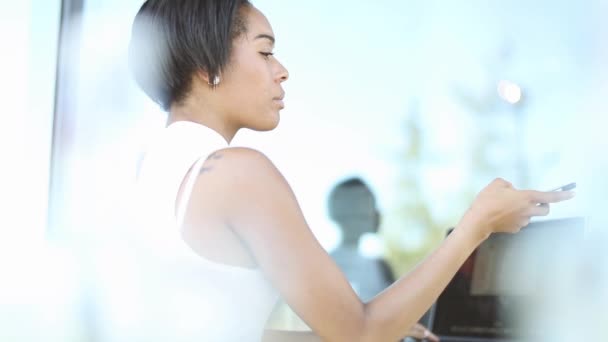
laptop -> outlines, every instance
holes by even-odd
[[[535,325],[535,309],[550,301],[560,300],[558,289],[560,266],[572,259],[583,241],[585,225],[585,219],[577,217],[533,222],[516,234],[494,234],[477,248],[462,266],[427,314],[427,325],[442,341],[461,342],[483,342],[543,340],[543,331],[539,331],[540,324]]]

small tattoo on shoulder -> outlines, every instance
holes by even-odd
[[[216,152],[215,152],[208,156],[207,160],[217,160],[222,158],[222,155],[220,153]]]
[[[211,167],[202,167],[199,172],[199,174],[203,174],[209,172],[214,168]]]

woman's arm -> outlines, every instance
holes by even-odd
[[[317,335],[312,332],[308,331],[290,331],[270,330],[266,330],[262,340],[262,342],[323,342]]]
[[[314,342],[319,342],[323,341],[313,332],[309,331],[289,331],[270,329],[266,329],[263,337],[262,342]],[[418,340],[425,340],[429,342],[439,342],[438,336],[429,331],[425,326],[417,322],[410,330],[406,337],[411,337]]]
[[[567,194],[552,194],[551,199],[544,193],[517,191],[504,181],[495,181],[483,191],[455,230],[442,245],[412,272],[395,283],[368,303],[362,303],[335,263],[318,242],[307,225],[294,195],[282,175],[264,155],[254,150],[242,148],[229,148],[215,153],[222,158],[215,158],[209,172],[200,175],[193,193],[193,200],[200,196],[206,198],[205,203],[214,200],[214,211],[243,241],[264,273],[294,310],[323,341],[395,341],[405,336],[436,299],[472,251],[495,230],[516,231],[524,225],[531,215],[542,215],[548,213],[548,207],[532,203],[547,203],[565,199]]]

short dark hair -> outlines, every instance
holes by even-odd
[[[183,100],[190,90],[193,74],[200,69],[207,72],[211,81],[225,68],[231,55],[233,40],[248,31],[242,7],[252,5],[248,0],[147,0],[141,7],[134,20],[129,48],[129,65],[136,81],[143,91],[167,112],[173,103]]]

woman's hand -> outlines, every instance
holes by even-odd
[[[549,204],[573,198],[575,193],[569,191],[559,192],[547,192],[528,190],[516,190],[511,183],[499,178],[494,180],[479,193],[462,219],[461,224],[476,229],[482,239],[486,239],[491,233],[502,232],[515,233],[529,224],[531,217],[548,215],[550,210]]]
[[[426,327],[419,323],[416,323],[410,330],[407,337],[411,337],[418,340],[423,340],[427,341],[438,342],[439,338],[427,329]]]

